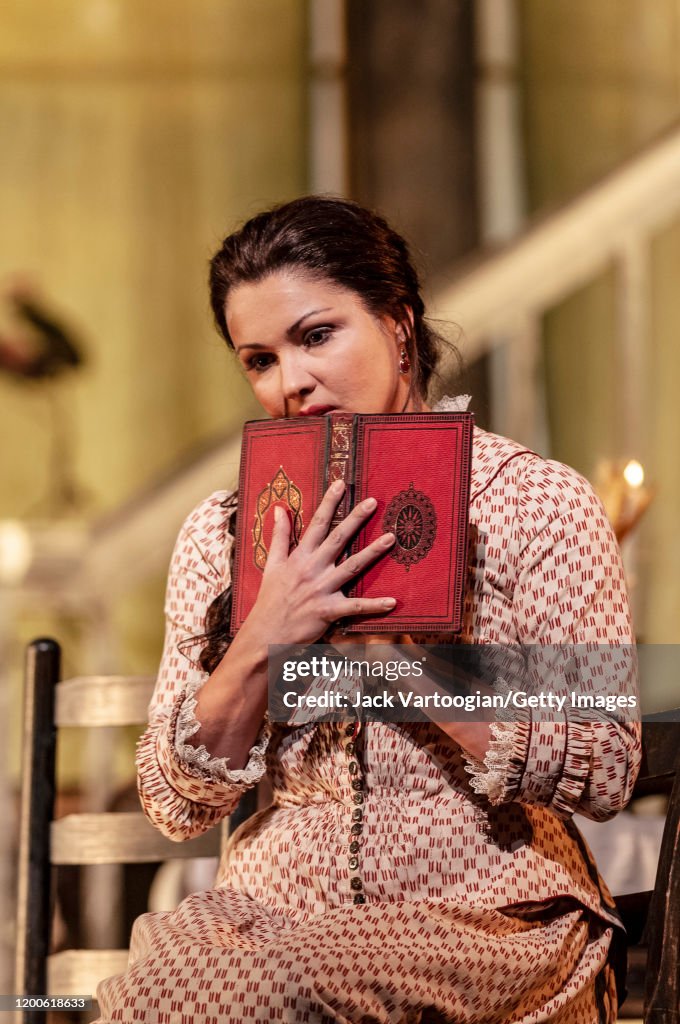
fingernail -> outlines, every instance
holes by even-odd
[[[275,524],[280,522],[283,511],[279,505],[275,505],[274,510],[274,516]]]
[[[382,541],[385,546],[391,546],[395,539],[395,533],[389,533],[383,536]]]
[[[387,598],[383,600],[383,606],[387,608],[393,608],[397,603],[396,599],[392,598]]]
[[[374,509],[377,505],[377,499],[370,497],[365,500],[363,504],[364,509],[368,511]]]
[[[340,494],[344,491],[345,485],[343,480],[336,480],[332,486],[333,493]]]

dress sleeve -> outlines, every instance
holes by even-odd
[[[182,526],[172,555],[165,597],[165,641],[158,677],[149,708],[149,725],[139,741],[137,751],[138,788],[143,809],[150,821],[172,840],[183,841],[210,829],[233,810],[244,792],[265,775],[265,754],[269,737],[269,723],[265,720],[244,768],[230,770],[227,757],[213,758],[204,746],[195,747],[187,741],[200,727],[194,716],[197,691],[209,677],[198,664],[201,643],[180,648],[181,642],[203,634],[207,608],[229,585],[229,554],[233,540],[224,525],[227,514],[224,507],[225,492],[217,492],[196,507]]]
[[[546,716],[526,708],[515,713],[512,720],[493,722],[491,744],[483,763],[466,755],[473,788],[495,805],[514,801],[547,806],[564,819],[577,812],[596,821],[607,820],[623,809],[630,799],[641,761],[641,738],[634,639],[622,563],[618,545],[603,508],[588,482],[573,470],[558,463],[534,459],[520,484],[518,569],[513,601],[516,637],[529,651],[529,680],[560,682],[568,699],[563,710]],[[582,711],[571,706],[571,692],[625,698],[626,706]]]

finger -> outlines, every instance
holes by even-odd
[[[343,561],[338,564],[331,578],[334,589],[338,589],[362,572],[365,568],[387,553],[396,540],[394,533],[386,533],[359,551],[354,553]]]
[[[345,490],[345,483],[341,480],[337,480],[328,488],[303,535],[298,547],[302,549],[315,550],[327,535],[333,516]]]
[[[375,498],[370,497],[365,499],[353,508],[343,521],[330,532],[324,542],[320,545],[319,550],[324,557],[330,562],[336,562],[353,537],[375,510],[377,506],[377,502]]]
[[[388,597],[382,598],[346,598],[342,595],[337,595],[330,607],[331,612],[336,620],[351,617],[370,615],[384,615],[395,608],[397,602],[395,598]]]
[[[264,574],[271,565],[279,564],[287,559],[289,553],[290,535],[290,521],[286,512],[280,505],[274,506],[274,525],[265,567]]]

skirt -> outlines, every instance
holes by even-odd
[[[246,1021],[260,1022],[401,1024],[613,1024],[617,1015],[616,987],[608,956],[614,927],[570,898],[492,909],[432,900],[371,903],[335,907],[321,914],[297,915],[256,903],[242,893],[227,887],[190,895],[171,913],[145,913],[134,923],[128,971],[103,981],[97,990],[101,1024],[115,1021],[154,1024],[234,1024]]]

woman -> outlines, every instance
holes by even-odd
[[[528,715],[515,722],[381,724],[310,724],[295,728],[270,723],[267,714],[267,645],[316,642],[345,614],[381,612],[394,606],[396,594],[356,604],[341,593],[350,575],[387,553],[395,537],[385,534],[348,562],[335,563],[348,538],[375,510],[368,499],[337,528],[328,529],[341,491],[331,487],[294,551],[290,552],[288,517],[277,520],[257,602],[235,639],[228,638],[232,497],[219,491],[196,507],[179,534],[168,581],[166,645],[146,732],[138,748],[139,790],[149,820],[178,841],[199,834],[230,814],[243,792],[269,773],[274,803],[240,828],[221,862],[215,890],[189,896],[173,914],[143,914],[133,931],[130,969],[98,987],[102,1020],[193,1021],[565,1022],[583,1024],[616,1020],[616,995],[608,951],[620,921],[571,817],[576,810],[600,821],[614,815],[629,799],[639,763],[639,728],[608,717],[595,722],[546,722]],[[309,196],[257,216],[226,240],[211,264],[211,299],[219,331],[234,350],[261,405],[273,417],[293,417],[338,410],[374,413],[424,411],[437,354],[406,245],[379,217],[349,202]],[[630,643],[632,635],[620,556],[601,506],[584,479],[507,439],[475,431],[470,514],[472,536],[464,630],[456,642],[494,644]],[[199,662],[177,650],[206,629]]]

